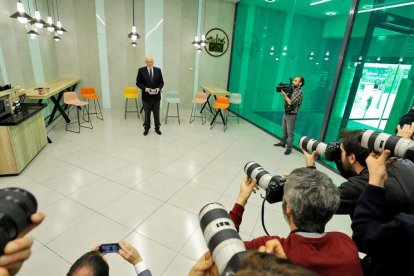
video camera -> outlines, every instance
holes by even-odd
[[[287,94],[289,94],[293,92],[292,78],[289,78],[289,83],[284,83],[280,82],[276,88],[276,92],[281,93],[283,91]]]
[[[262,167],[255,162],[251,161],[245,165],[244,170],[247,176],[252,179],[256,179],[257,183],[259,187],[265,190],[266,194],[265,198],[270,204],[282,201],[283,195],[283,186],[286,180],[286,178],[280,175],[275,175],[273,176],[269,173]]]
[[[2,255],[6,244],[17,237],[25,227],[31,223],[30,216],[36,212],[37,208],[37,202],[34,196],[29,192],[20,188],[6,188],[4,189],[0,189],[0,255]]]

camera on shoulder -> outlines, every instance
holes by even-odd
[[[280,82],[276,88],[276,92],[279,93],[281,93],[283,91],[287,94],[292,93],[293,91],[292,78],[289,78],[289,83],[284,83]]]

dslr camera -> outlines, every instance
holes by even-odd
[[[283,91],[288,95],[293,92],[292,78],[289,78],[289,83],[284,83],[280,82],[276,88],[276,92],[281,93]]]
[[[247,176],[251,179],[256,179],[257,182],[260,188],[264,189],[266,193],[265,199],[270,203],[274,203],[282,201],[283,195],[283,186],[286,180],[286,178],[280,175],[275,175],[273,176],[257,163],[252,161],[250,161],[245,165],[244,170]]]
[[[361,146],[372,151],[382,152],[386,149],[390,151],[392,155],[401,158],[410,160],[414,162],[414,142],[413,140],[400,137],[396,136],[371,130],[366,130],[360,133],[360,140]]]
[[[327,144],[317,140],[311,138],[307,136],[304,136],[300,139],[299,144],[302,149],[306,150],[311,153],[311,152],[316,151],[319,156],[326,159],[328,161],[332,161],[330,162],[336,161],[341,159],[341,153],[340,144],[336,142],[331,142]]]
[[[208,247],[212,255],[213,260],[217,267],[220,276],[221,275],[228,276],[233,275],[238,271],[241,261],[247,252],[243,242],[232,221],[223,205],[219,203],[211,203],[204,206],[199,213],[199,219],[200,227]]]
[[[0,255],[2,255],[6,244],[17,237],[25,227],[31,223],[30,216],[36,212],[37,208],[37,202],[34,196],[29,192],[20,188],[6,188],[4,189],[0,189]]]

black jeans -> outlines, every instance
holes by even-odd
[[[152,111],[154,119],[155,130],[160,128],[159,112],[160,110],[160,101],[158,100],[155,101],[143,101],[143,105],[145,114],[145,119],[144,126],[145,130],[147,130],[151,128],[151,117],[150,119],[151,111]]]

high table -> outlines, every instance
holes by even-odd
[[[80,78],[60,78],[50,81],[46,82],[36,87],[28,89],[26,91],[26,99],[37,100],[39,104],[42,104],[42,101],[50,98],[54,105],[54,107],[48,121],[48,125],[53,122],[56,112],[58,110],[67,123],[71,123],[69,118],[62,107],[60,106],[60,102],[63,96],[64,92],[75,91],[77,85],[80,81]],[[37,89],[37,87],[45,89],[45,94],[40,95]]]
[[[227,96],[231,93],[219,87],[207,85],[203,85],[201,86],[204,92],[209,94],[207,98],[207,100],[202,107],[202,108],[200,112],[201,114],[206,105],[208,105],[210,111],[213,115],[213,110],[210,104],[209,100],[212,94],[216,100],[217,96]]]

